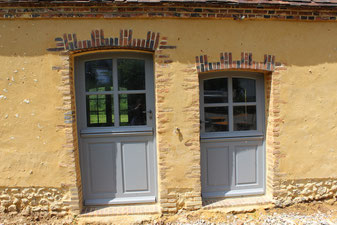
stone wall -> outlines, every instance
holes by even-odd
[[[337,199],[337,179],[303,179],[301,180],[291,180],[283,181],[280,186],[278,191],[275,191],[275,205],[279,207],[289,206],[289,205],[298,203],[303,202],[308,202],[316,200]]]
[[[176,189],[162,190],[161,193],[161,199],[160,204],[162,208],[162,212],[165,213],[175,213],[179,210],[183,209],[188,210],[196,210],[201,208],[202,204],[202,199],[200,193],[192,189],[182,189],[174,188]]]
[[[19,213],[23,215],[27,216],[35,214],[47,214],[51,216],[64,216],[68,214],[70,209],[69,202],[70,196],[68,187],[62,186],[61,188],[57,188],[33,187],[0,187],[0,213],[8,213],[11,215],[15,215]]]
[[[200,208],[202,204],[201,199],[200,168],[199,117],[199,100],[198,75],[194,64],[181,64],[177,62],[166,65],[160,62],[163,61],[159,55],[170,55],[174,52],[168,49],[154,54],[159,56],[156,60],[155,72],[156,80],[156,92],[157,140],[159,191],[159,199],[163,213],[173,213],[180,209],[193,209]],[[176,89],[176,84],[179,84],[180,88]]]
[[[171,189],[167,190],[162,190],[161,193],[161,199],[160,204],[162,208],[162,212],[165,213],[175,213],[179,210],[181,209],[192,210],[200,209],[202,204],[200,193],[192,189]]]

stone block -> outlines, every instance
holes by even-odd
[[[17,212],[17,208],[16,205],[12,204],[14,205],[10,205],[8,208],[8,212]]]
[[[51,210],[54,211],[60,211],[62,209],[60,205],[58,204],[52,204],[50,207]]]
[[[163,203],[162,202],[161,207],[166,208],[172,208],[177,206],[177,204],[175,203]]]
[[[31,211],[34,212],[40,212],[41,211],[41,207],[37,206],[38,207],[32,207]]]
[[[39,202],[40,205],[48,205],[49,203],[47,199],[41,199]]]
[[[22,198],[23,196],[23,194],[22,193],[19,193],[12,195],[17,198]]]
[[[11,203],[11,201],[7,200],[3,200],[2,202],[1,200],[1,205],[6,207],[10,205]]]
[[[21,213],[23,214],[21,215],[28,216],[31,214],[31,208],[32,207],[28,206],[27,207],[23,209]]]
[[[6,209],[4,206],[0,206],[0,213],[5,213]]]
[[[10,198],[10,196],[6,194],[2,194],[4,195],[0,195],[0,200],[9,200]]]
[[[20,190],[16,188],[12,188],[11,191],[13,194],[20,192],[18,191]]]
[[[185,207],[189,207],[188,208],[196,206],[202,206],[202,201],[186,201],[185,203]]]
[[[47,206],[41,206],[41,211],[49,211],[49,207]]]
[[[27,205],[29,202],[29,200],[27,198],[23,198],[22,200],[21,198],[21,202],[23,205]]]

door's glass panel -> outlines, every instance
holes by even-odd
[[[255,102],[256,100],[256,83],[254,79],[240,78],[234,78],[232,79],[233,85],[233,102]]]
[[[123,91],[128,90],[145,90],[145,62],[144,60],[134,59],[119,59],[117,60],[118,72],[118,80],[119,90]]]
[[[146,99],[145,94],[120,94],[119,97],[119,104],[120,110],[119,108],[120,118],[120,126],[131,126],[142,125],[146,125]]]
[[[205,107],[205,131],[208,132],[212,132],[227,131],[229,130],[228,117],[228,107]]]
[[[93,61],[85,62],[85,83],[86,91],[89,92],[105,91],[109,91],[113,90],[112,68],[112,60],[97,60]]]
[[[226,78],[218,78],[216,79],[204,80],[204,103],[227,103],[228,101],[228,79]]]
[[[111,126],[115,125],[114,124],[114,115],[113,100],[113,96],[111,95],[87,95],[86,98],[87,120],[87,126],[90,127]]]
[[[256,121],[256,106],[235,106],[233,107],[234,121],[234,131],[254,130],[258,129],[257,128]]]

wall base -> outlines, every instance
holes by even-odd
[[[41,213],[46,214],[53,216],[65,216],[70,214],[70,191],[68,187],[62,186],[61,188],[51,187],[0,187],[0,213],[7,213],[11,215],[15,215],[19,213],[23,215],[28,216],[33,214],[37,214]]]

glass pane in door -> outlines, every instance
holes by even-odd
[[[85,62],[85,87],[87,92],[109,91],[113,91],[112,67],[112,60],[108,59],[110,60],[97,60]]]
[[[204,94],[203,92],[204,98],[204,103],[227,103],[228,101],[228,93],[227,78],[216,78],[218,79],[214,79],[204,80]]]
[[[256,106],[235,106],[233,107],[234,121],[234,131],[254,130],[258,129],[257,128],[256,121]]]
[[[146,99],[145,94],[120,94],[119,97],[119,104],[120,122],[120,126],[129,126],[146,125]]]
[[[256,86],[255,81],[254,79],[240,78],[234,78],[232,79],[233,85],[233,102],[256,102]]]
[[[130,90],[145,90],[145,62],[144,60],[134,59],[118,59],[117,61],[118,73],[118,81],[119,89],[117,89],[123,91]]]
[[[87,120],[87,125],[88,127],[109,126],[113,126],[114,124],[114,115],[113,100],[113,96],[111,95],[87,95],[86,98]]]
[[[228,117],[228,107],[205,107],[205,131],[208,132],[212,132],[227,131],[229,130]]]

